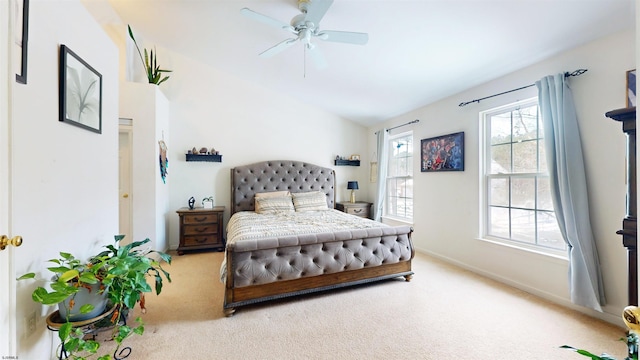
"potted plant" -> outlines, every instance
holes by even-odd
[[[148,53],[146,47],[144,50],[144,60],[141,52],[139,47],[135,39],[130,26],[128,24],[128,33],[130,37],[133,41],[139,54],[142,64],[145,69],[145,72],[149,83],[159,85],[163,82],[169,79],[169,76],[162,77],[162,73],[173,72],[170,70],[160,69],[159,65],[157,65],[157,60],[156,55],[152,49]]]
[[[95,304],[79,304],[78,294],[91,286],[98,286],[91,289],[90,293],[94,292],[107,298],[109,305],[108,311],[111,315],[108,319],[99,321],[97,326],[112,327],[113,338],[116,343],[114,354],[118,352],[123,341],[132,334],[143,335],[144,327],[141,317],[137,318],[135,328],[126,324],[126,315],[139,302],[144,313],[144,293],[154,291],[147,281],[148,276],[154,277],[155,293],[160,295],[163,284],[163,278],[171,282],[170,274],[162,268],[162,262],[171,263],[171,256],[165,253],[141,248],[149,239],[139,241],[123,246],[118,246],[124,235],[116,235],[114,244],[105,246],[105,250],[92,257],[86,262],[82,262],[69,253],[61,252],[59,259],[48,260],[57,266],[47,268],[55,274],[50,291],[41,287],[36,288],[32,294],[33,300],[44,305],[58,305],[60,309],[68,310],[58,329],[61,346],[60,351],[73,359],[86,359],[81,354],[97,354],[100,345],[97,341],[84,339],[85,335],[82,328],[78,325],[77,318],[73,319],[73,310],[79,309],[79,314],[96,314]],[[18,280],[35,278],[34,272],[22,276]],[[111,359],[111,354],[100,356],[99,360]],[[158,256],[159,260],[149,257],[153,253]],[[106,313],[104,307],[98,314]]]
[[[619,339],[627,344],[628,352],[629,356],[626,357],[625,360],[638,360],[638,335],[632,332],[628,332],[626,337]],[[568,345],[564,345],[560,348],[568,349],[573,351],[579,354],[590,358],[593,360],[616,360],[616,358],[608,354],[604,353],[599,356],[592,353],[588,351],[583,349],[579,349]]]

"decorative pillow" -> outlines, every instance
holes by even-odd
[[[284,212],[295,212],[291,196],[279,196],[275,197],[255,197],[255,212],[262,214],[270,214]]]
[[[291,196],[291,193],[288,191],[271,191],[273,192],[268,192],[258,193],[254,194],[255,198],[261,198],[276,197],[287,196]]]
[[[326,195],[319,191],[311,191],[313,192],[295,193],[292,194],[293,198],[293,202],[296,212],[314,211],[321,210],[329,210],[327,204]]]

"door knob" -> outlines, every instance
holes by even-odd
[[[11,245],[17,247],[21,245],[22,243],[22,237],[20,236],[15,236],[11,238],[9,238],[5,235],[0,235],[0,250],[4,250],[5,249],[7,245]]]
[[[123,198],[128,198],[129,196],[128,192],[127,194],[126,192],[124,195],[123,193]]]

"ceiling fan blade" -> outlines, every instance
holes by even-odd
[[[298,39],[294,38],[290,38],[283,41],[270,48],[259,54],[259,56],[265,58],[270,57],[279,53],[283,51],[293,45]]]
[[[243,8],[239,11],[245,16],[273,27],[290,31],[295,32],[292,26],[288,24],[265,15],[258,13],[247,8]]]
[[[346,43],[352,44],[365,45],[368,41],[368,33],[351,32],[324,30],[318,33],[317,36],[321,39],[326,41]]]
[[[329,8],[332,4],[334,0],[313,0],[302,4],[306,4],[306,12],[305,21],[309,21],[313,23],[317,28],[320,21],[324,16]],[[301,10],[305,11],[304,8]]]
[[[305,49],[308,49],[308,52],[314,63],[316,68],[319,69],[323,69],[327,67],[328,65],[322,53],[318,48],[319,47],[313,47],[309,48],[305,46]]]

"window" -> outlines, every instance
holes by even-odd
[[[558,227],[551,198],[550,185],[544,150],[542,121],[540,117],[537,98],[482,112],[485,131],[484,143],[485,157],[483,175],[484,173],[484,237],[502,240],[522,247],[556,253],[567,249]]]
[[[409,132],[389,137],[389,156],[386,197],[385,215],[406,220],[413,221],[413,132]]]

